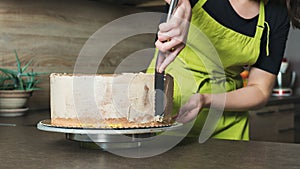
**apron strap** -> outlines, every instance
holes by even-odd
[[[270,27],[268,23],[268,22],[265,21],[265,18],[264,1],[262,0],[260,2],[260,8],[258,22],[256,30],[255,39],[261,40],[262,35],[265,28],[265,24],[266,25],[267,31],[267,37],[266,52],[266,56],[269,56],[269,39],[270,31]]]
[[[270,31],[270,27],[268,23],[268,22],[265,21],[265,23],[267,27],[267,38],[266,51],[266,56],[269,56],[269,41]]]
[[[264,4],[263,0],[261,0],[260,3],[260,8],[258,21],[256,30],[255,37],[257,39],[261,39],[263,33],[265,20],[265,15]]]
[[[260,40],[262,36],[264,28],[265,28],[265,7],[264,0],[261,0],[260,3],[260,8],[258,22],[256,27],[256,31],[255,36],[254,38]],[[199,0],[199,1],[196,5],[200,6],[201,8],[204,5],[207,0]],[[268,48],[268,44],[267,46],[267,56],[269,52]],[[268,25],[267,23],[268,29],[269,30],[270,30]],[[268,39],[270,38],[268,38],[267,41],[269,41]]]

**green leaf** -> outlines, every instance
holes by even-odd
[[[18,74],[19,73],[15,70],[13,70],[2,68],[0,68],[0,72],[1,71],[6,74],[10,74],[12,76],[17,76]]]
[[[23,90],[24,90],[24,85],[23,80],[21,76],[17,77],[17,80],[15,84],[16,89]]]
[[[20,61],[17,53],[15,49],[14,52],[16,57],[17,65],[17,69],[19,73],[22,73],[21,64],[21,62]]]
[[[22,72],[25,72],[26,70],[32,62],[33,60],[32,59],[22,68]]]

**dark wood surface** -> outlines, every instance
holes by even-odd
[[[81,148],[77,142],[66,140],[64,134],[60,133],[47,132],[37,130],[36,125],[40,120],[48,119],[50,115],[48,110],[45,111],[30,111],[26,116],[14,118],[0,118],[0,123],[6,123],[15,124],[16,126],[7,127],[1,126],[0,131],[1,135],[0,140],[1,149],[0,158],[0,164],[1,168],[43,169],[60,168],[81,168],[98,168],[96,169],[121,168],[127,169],[136,168],[150,169],[183,168],[197,168],[236,169],[240,168],[247,169],[281,169],[285,168],[292,169],[300,168],[300,144],[284,143],[258,142],[252,141],[247,142],[241,141],[210,140],[202,144],[195,142],[188,142],[182,143],[162,154],[147,158],[128,158],[115,155],[106,151]]]
[[[300,102],[300,95],[294,95],[290,96],[271,96],[267,104],[268,105],[272,105],[287,104],[292,103],[299,104]]]

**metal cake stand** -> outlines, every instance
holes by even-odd
[[[36,125],[39,130],[51,132],[65,133],[67,139],[80,142],[80,146],[86,148],[99,148],[103,149],[110,148],[128,148],[139,147],[142,143],[153,139],[153,136],[165,131],[169,131],[178,129],[183,125],[179,123],[174,123],[173,125],[164,127],[130,128],[113,129],[111,128],[87,128],[65,127],[61,127],[55,126],[51,124],[51,120],[42,120]]]

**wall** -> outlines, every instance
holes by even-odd
[[[103,1],[78,0],[0,0],[0,67],[7,67],[11,68],[15,66],[15,59],[13,51],[15,48],[23,62],[33,59],[33,63],[30,69],[47,73],[48,74],[40,78],[42,81],[39,86],[44,90],[34,92],[33,96],[30,100],[29,104],[32,109],[42,109],[49,108],[49,74],[52,72],[61,72],[72,73],[78,55],[82,47],[90,36],[101,27],[117,18],[142,11],[133,7],[123,6]],[[97,71],[103,73],[113,73],[115,66],[119,64],[128,54],[140,49],[153,47],[155,34],[144,34],[146,35],[134,36],[126,39],[116,45],[109,52],[102,63],[102,69]],[[109,42],[109,36],[115,36],[111,34],[99,44],[100,48]],[[117,30],[122,28],[113,28]]]
[[[297,77],[294,89],[295,91],[295,93],[300,94],[300,56],[300,51],[299,53],[300,47],[300,30],[291,28],[288,39],[285,53],[285,57],[287,57],[292,70],[296,71],[297,75]]]

